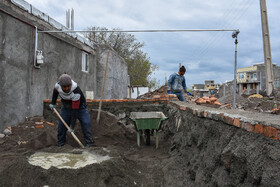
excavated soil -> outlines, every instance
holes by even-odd
[[[62,147],[56,147],[56,134],[58,121],[56,116],[48,116],[46,120],[42,117],[31,118],[24,122],[12,127],[12,134],[0,140],[0,186],[96,186],[164,186],[163,175],[164,161],[170,158],[168,141],[163,141],[161,136],[159,148],[155,150],[155,140],[152,136],[150,146],[146,146],[141,139],[141,148],[137,148],[136,139],[136,133],[132,122],[128,119],[122,122],[115,116],[108,112],[102,111],[99,124],[96,123],[97,111],[92,109],[90,112],[94,141],[94,146],[82,150],[69,134],[67,136],[67,144]],[[31,155],[37,152],[58,153],[69,153],[80,154],[83,150],[93,154],[106,155],[111,158],[98,164],[92,164],[79,169],[59,169],[52,167],[49,169],[44,169],[39,166],[34,166],[28,163],[28,159]],[[44,128],[34,128],[34,123],[41,120],[54,122],[55,126],[50,126],[45,124]],[[83,142],[83,138],[79,122],[75,133],[79,139]]]

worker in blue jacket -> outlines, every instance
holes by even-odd
[[[63,105],[61,112],[61,116],[66,123],[70,126],[70,131],[74,131],[75,126],[76,122],[76,119],[79,119],[82,127],[82,131],[84,135],[85,143],[86,146],[91,146],[93,145],[91,125],[90,121],[90,117],[86,103],[84,95],[77,83],[72,80],[70,76],[66,74],[62,74],[59,78],[59,81],[55,85],[53,92],[52,101],[49,106],[51,110],[56,107],[56,101],[59,95],[61,97],[61,101]],[[65,145],[67,128],[63,124],[61,120],[59,120],[58,129],[58,136],[57,134],[58,141],[56,145],[61,146]]]
[[[186,71],[185,67],[184,66],[180,67],[180,68],[178,73],[175,73],[171,74],[168,80],[167,87],[167,93],[170,94],[175,94],[178,98],[181,101],[185,102],[186,100],[183,93],[183,89],[186,93],[190,94],[187,91],[186,83],[184,75]]]

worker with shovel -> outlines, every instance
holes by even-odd
[[[61,112],[61,116],[64,121],[68,124],[70,124],[70,128],[69,131],[73,134],[75,126],[77,117],[81,124],[86,146],[92,146],[93,143],[92,136],[91,126],[89,113],[87,107],[85,98],[83,93],[77,83],[72,80],[70,76],[66,74],[62,74],[59,78],[59,81],[55,85],[53,92],[52,101],[49,106],[52,111],[55,108],[58,95],[61,97],[61,101],[63,105]],[[63,146],[66,141],[66,135],[67,129],[60,119],[58,126],[58,131],[57,138],[58,136],[57,146]]]
[[[185,67],[184,66],[180,67],[180,68],[178,73],[175,73],[171,74],[168,80],[167,87],[167,93],[170,94],[175,94],[178,98],[181,101],[185,102],[186,100],[183,93],[183,90],[190,95],[191,94],[187,92],[187,89],[184,75],[186,71]]]

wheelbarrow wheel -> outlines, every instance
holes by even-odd
[[[147,129],[145,131],[145,141],[146,145],[150,145],[150,131],[151,130]]]

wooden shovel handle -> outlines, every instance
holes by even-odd
[[[54,107],[53,109],[54,111],[59,118],[67,129],[70,131],[70,128],[60,115]],[[75,132],[71,132],[71,134],[73,137],[78,143],[83,149],[84,147],[84,146],[77,137],[74,133]]]

